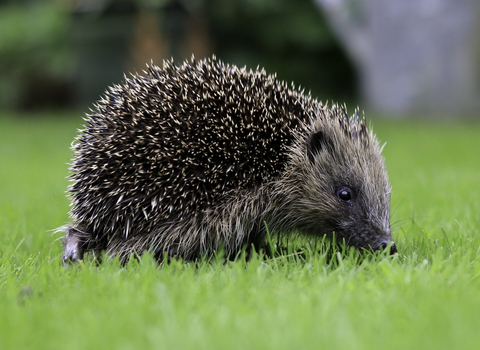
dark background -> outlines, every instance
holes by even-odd
[[[108,86],[122,81],[124,73],[140,71],[151,61],[162,66],[162,60],[172,58],[179,63],[195,54],[196,60],[213,54],[226,62],[255,69],[258,65],[265,68],[268,73],[276,73],[281,80],[294,81],[296,86],[300,85],[319,99],[356,103],[357,97],[355,71],[328,26],[318,7],[310,0],[204,0],[190,1],[168,0],[161,1],[117,0],[8,1],[2,0],[0,6],[0,108],[22,110],[61,108],[89,108]]]

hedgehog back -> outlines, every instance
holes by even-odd
[[[96,237],[102,237],[120,234],[125,237],[141,233],[149,233],[157,224],[187,219],[221,203],[222,199],[233,192],[253,189],[278,177],[284,168],[287,160],[287,149],[293,141],[293,131],[316,110],[316,101],[279,81],[272,75],[266,75],[263,70],[248,71],[244,68],[226,65],[214,59],[188,63],[176,68],[172,62],[166,62],[162,68],[151,65],[144,76],[134,75],[122,84],[111,87],[96,105],[96,111],[87,116],[85,126],[73,144],[74,158],[71,165],[72,183],[69,190],[73,205],[71,215],[76,223]]]

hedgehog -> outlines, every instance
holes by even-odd
[[[72,223],[65,227],[63,262],[67,264],[83,258],[86,252],[106,252],[107,256],[118,256],[122,262],[148,251],[156,258],[178,257],[188,261],[223,250],[226,256],[235,256],[246,247],[261,248],[269,233],[284,236],[301,234],[313,237],[332,237],[360,250],[387,250],[392,254],[396,252],[390,229],[390,186],[380,143],[357,110],[349,117],[346,106],[323,104],[302,90],[277,79],[276,74],[268,75],[264,69],[249,70],[225,63],[213,57],[198,61],[193,58],[176,67],[174,60],[163,62],[163,68],[151,64],[140,74],[127,75],[121,84],[110,87],[85,118],[86,123],[72,144],[73,156],[68,192],[71,202],[70,216]]]

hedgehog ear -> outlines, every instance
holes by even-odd
[[[309,160],[313,163],[316,155],[323,150],[327,150],[326,151],[331,153],[333,150],[333,144],[330,137],[323,131],[318,131],[310,136],[310,139],[308,145],[308,154]]]

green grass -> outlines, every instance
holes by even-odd
[[[354,251],[329,259],[327,254],[306,251],[304,258],[296,255],[266,259],[256,256],[249,261],[224,262],[220,259],[196,263],[173,262],[167,265],[157,266],[148,255],[121,268],[117,261],[108,261],[98,266],[88,261],[77,268],[64,269],[60,263],[61,248],[58,234],[49,231],[67,222],[68,202],[65,197],[67,165],[70,155],[69,146],[81,121],[80,115],[44,115],[1,116],[0,121],[0,349],[336,349],[477,349],[480,343],[480,253],[479,249],[480,207],[480,125],[405,121],[377,121],[373,123],[377,135],[387,143],[384,152],[393,188],[392,217],[399,254],[393,258],[373,256],[361,260]]]

